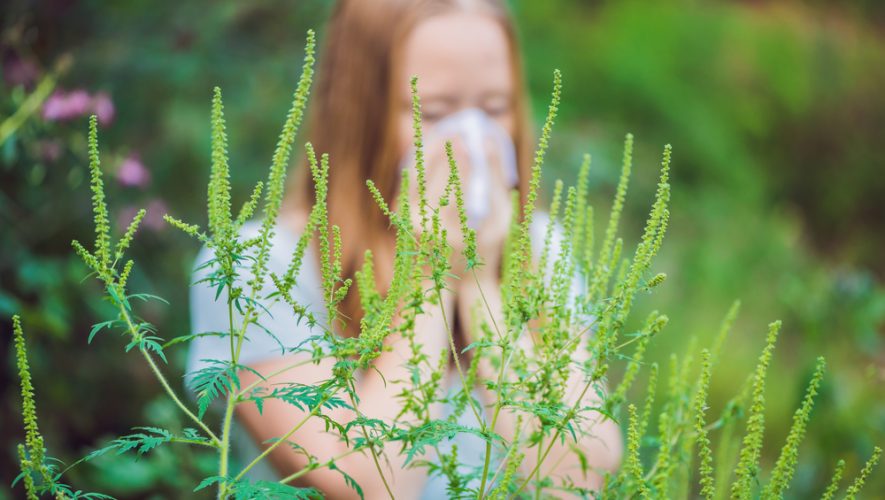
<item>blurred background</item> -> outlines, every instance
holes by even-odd
[[[885,443],[885,16],[885,4],[872,0],[834,2],[513,0],[511,4],[519,26],[537,124],[545,111],[554,67],[564,72],[564,96],[544,182],[573,181],[583,152],[593,153],[592,195],[599,221],[605,220],[618,174],[624,133],[635,133],[637,149],[624,230],[627,242],[635,245],[652,199],[663,144],[674,147],[672,226],[655,269],[668,274],[667,283],[639,301],[636,322],[654,308],[668,314],[671,323],[652,345],[652,358],[665,364],[670,352],[684,353],[692,338],[708,346],[731,302],[742,300],[741,314],[725,347],[727,355],[714,373],[711,399],[714,416],[739,389],[763,346],[767,323],[782,318],[784,325],[767,386],[765,463],[775,461],[818,354],[827,357],[828,370],[800,455],[800,467],[788,496],[798,498],[821,493],[838,458],[844,458],[851,478],[876,445]],[[23,439],[9,323],[12,313],[22,314],[29,346],[40,422],[51,454],[69,462],[136,425],[179,426],[175,410],[161,396],[148,368],[123,352],[123,338],[102,334],[87,348],[89,327],[113,314],[96,284],[70,247],[71,239],[92,240],[92,222],[86,153],[87,114],[98,114],[103,170],[116,231],[142,206],[149,211],[132,250],[137,263],[130,282],[133,290],[164,296],[173,306],[150,301],[141,312],[168,338],[188,332],[187,275],[199,245],[162,222],[164,212],[203,225],[209,155],[209,105],[212,86],[224,89],[235,199],[244,200],[255,181],[263,178],[300,69],[305,30],[323,27],[330,1],[100,2],[92,0],[6,0],[0,8],[0,316],[2,365],[0,404],[0,498],[7,496],[16,469],[14,444]],[[215,473],[212,458],[178,447],[160,449],[138,460],[129,456],[75,468],[68,478],[76,487],[126,498],[185,497],[196,479]],[[170,351],[171,377],[180,387],[184,350]],[[885,496],[885,474],[877,473],[864,493],[869,498]]]

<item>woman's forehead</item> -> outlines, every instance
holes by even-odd
[[[402,70],[398,77],[403,82],[402,93],[409,94],[408,81],[410,76],[415,75],[419,77],[419,93],[423,99],[456,99],[511,92],[514,86],[508,35],[498,21],[490,16],[473,13],[452,13],[431,17],[419,23],[404,40]]]

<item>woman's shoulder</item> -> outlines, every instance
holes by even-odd
[[[305,218],[301,215],[296,213],[290,214],[281,214],[271,227],[269,253],[270,251],[269,265],[273,266],[288,262],[303,232],[305,225]],[[263,218],[254,218],[244,222],[238,231],[238,238],[241,242],[256,238],[262,234],[265,222]],[[192,266],[192,272],[196,272],[206,265],[204,264],[214,257],[214,249],[209,245],[204,243],[199,250]],[[254,247],[246,251],[249,254],[254,254]]]
[[[290,305],[269,295],[274,287],[269,278],[270,273],[281,275],[287,271],[300,235],[287,217],[281,216],[271,228],[270,252],[262,291],[251,299],[261,304],[257,322],[246,327],[246,341],[242,345],[240,362],[247,365],[283,355],[313,335],[310,325],[294,314]],[[225,337],[210,333],[228,331],[230,327],[226,289],[217,290],[218,285],[209,279],[215,268],[210,261],[214,258],[214,249],[204,243],[194,262],[190,295],[190,311],[192,332],[202,334],[191,343],[187,363],[188,373],[206,366],[206,360],[225,359],[229,354],[229,342]],[[290,294],[291,298],[313,314],[319,321],[323,320],[323,306],[321,285],[312,252],[308,247]],[[261,235],[264,223],[260,218],[244,222],[238,232],[238,239],[245,241]],[[241,259],[234,282],[239,286],[247,287],[252,278],[252,259]],[[238,322],[243,320],[240,310],[234,310],[233,315]],[[254,255],[254,245],[246,253]],[[248,288],[245,293],[252,295]]]
[[[292,267],[292,260],[302,234],[298,232],[297,220],[288,215],[281,215],[270,228],[268,252],[261,288],[266,291],[273,287],[271,280],[271,274],[282,276]],[[191,291],[190,296],[192,313],[213,307],[217,298],[216,283],[212,283],[211,277],[218,268],[214,262],[215,250],[211,244],[204,243],[194,259],[191,268]],[[294,286],[291,292],[294,297],[308,306],[317,307],[321,305],[322,296],[318,265],[318,260],[314,255],[313,250],[309,244],[304,250]],[[234,279],[235,286],[251,287],[254,276],[253,266],[259,245],[248,245],[237,261]],[[240,228],[237,236],[240,242],[252,241],[264,233],[264,220],[257,218],[245,222]]]

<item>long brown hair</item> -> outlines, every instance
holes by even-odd
[[[327,28],[309,112],[307,136],[319,154],[328,152],[330,159],[328,202],[330,223],[340,226],[342,237],[342,266],[345,277],[352,277],[361,265],[365,249],[371,249],[375,257],[376,276],[380,289],[384,290],[391,279],[394,241],[388,220],[376,206],[365,184],[366,179],[371,179],[387,200],[392,201],[397,193],[400,180],[399,166],[401,149],[396,134],[397,91],[399,83],[394,78],[405,38],[420,21],[434,15],[457,10],[467,10],[491,16],[500,23],[508,38],[514,83],[515,142],[519,175],[519,190],[523,201],[527,195],[530,165],[530,134],[528,116],[528,102],[523,82],[522,63],[514,26],[503,0],[340,0],[335,7]],[[302,167],[287,190],[286,206],[290,209],[307,210],[314,200],[313,185],[307,168]],[[349,320],[343,335],[357,335],[361,310],[357,294],[353,290],[341,305],[341,314]]]

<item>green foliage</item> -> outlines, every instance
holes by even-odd
[[[837,464],[830,483],[822,496],[822,500],[831,500],[835,494],[838,489],[840,480],[841,480],[845,465],[845,460],[838,460]]]
[[[629,425],[627,433],[627,457],[625,467],[626,473],[632,483],[631,487],[641,498],[649,498],[649,493],[644,476],[640,455],[640,444],[641,436],[639,432],[640,424],[638,419],[636,407],[632,404],[628,406],[629,417]]]
[[[134,450],[140,456],[166,443],[178,442],[195,445],[212,446],[211,441],[199,435],[195,429],[186,428],[182,436],[175,436],[168,430],[155,427],[137,427],[133,430],[143,431],[137,433],[117,438],[104,447],[93,451],[83,458],[83,461],[92,460],[109,452],[113,451],[118,455]]]
[[[873,453],[855,480],[847,490],[845,498],[853,500],[857,495],[869,477],[873,469],[877,465],[882,453],[882,449],[878,446],[874,448]]]
[[[61,474],[58,470],[56,460],[46,455],[43,436],[39,432],[33,387],[24,336],[19,316],[13,318],[13,329],[16,358],[21,389],[22,407],[25,435],[25,443],[17,445],[17,450],[21,472],[12,485],[21,480],[28,500],[35,500],[45,493],[60,499],[108,499],[112,497],[98,493],[89,493],[71,489],[68,485],[60,482]]]
[[[702,353],[702,370],[698,385],[697,391],[693,399],[692,410],[695,416],[694,430],[697,442],[699,459],[700,494],[708,499],[712,499],[715,490],[713,476],[713,460],[705,418],[705,408],[711,374],[710,352],[705,349]]]
[[[665,494],[677,498],[688,497],[690,489],[674,496],[672,489],[695,474],[698,487],[697,494],[704,498],[720,498],[728,486],[716,477],[732,475],[731,462],[716,458],[710,434],[721,429],[718,448],[727,457],[737,451],[729,444],[728,429],[739,417],[727,405],[722,417],[714,422],[706,421],[708,390],[715,361],[711,350],[702,349],[700,371],[695,382],[691,383],[690,356],[685,354],[681,368],[675,355],[671,357],[671,373],[669,393],[659,417],[661,423],[658,437],[645,436],[645,430],[634,406],[628,406],[627,453],[624,466],[620,472],[607,478],[601,494],[602,498],[622,498],[647,495],[658,498]],[[802,403],[794,415],[794,422],[777,462],[767,479],[756,461],[763,441],[765,403],[764,382],[772,357],[774,344],[780,325],[776,321],[769,326],[767,343],[748,387],[752,396],[739,462],[734,472],[736,480],[728,489],[728,496],[735,498],[783,498],[798,463],[798,451],[824,372],[824,358],[819,358]],[[881,452],[878,446],[854,483],[858,488],[863,485],[876,463]],[[822,498],[834,498],[845,464],[840,460],[830,485],[824,493]],[[650,377],[646,408],[650,407],[656,384],[657,370],[653,367]],[[721,332],[726,332],[734,321],[737,308],[734,304],[723,321]],[[695,469],[691,460],[675,452],[682,449],[697,455],[698,464]],[[654,463],[651,471],[643,472],[642,462]],[[856,495],[859,490],[849,488],[848,496]],[[646,443],[643,448],[650,456],[640,452],[639,443]],[[721,334],[716,341],[720,347],[724,338]],[[746,395],[739,395],[735,401],[746,400]]]
[[[232,235],[227,233],[230,229],[231,210],[230,189],[230,175],[228,163],[227,140],[223,112],[221,89],[216,87],[213,94],[211,124],[212,131],[211,166],[208,192],[209,230],[215,237],[215,244],[222,244]]]
[[[240,388],[238,373],[242,366],[233,364],[229,361],[211,360],[210,365],[194,373],[190,382],[191,388],[198,396],[199,417],[202,418],[210,404],[219,396]]]
[[[42,437],[39,432],[37,421],[36,406],[34,400],[34,391],[32,383],[25,345],[24,336],[18,316],[14,316],[13,320],[15,340],[16,358],[21,387],[22,405],[22,413],[26,435],[25,440],[25,445],[19,445],[18,449],[26,492],[29,498],[37,498],[32,472],[37,472],[43,481],[48,480],[48,474],[44,464],[44,446]]]
[[[459,219],[461,231],[464,238],[464,245],[463,254],[467,262],[467,270],[471,269],[477,265],[478,259],[476,241],[476,231],[468,226],[468,222],[460,177],[454,157],[454,153],[451,142],[447,142],[445,146],[446,153],[450,168],[449,186],[452,187]]]
[[[819,357],[814,375],[810,382],[804,399],[801,406],[794,415],[793,425],[773,471],[770,483],[762,495],[767,498],[780,498],[788,487],[798,460],[799,445],[803,438],[814,402],[814,398],[817,394],[824,372],[825,362],[823,357]]]
[[[735,473],[736,479],[731,488],[732,497],[749,497],[754,479],[759,476],[758,461],[763,442],[765,400],[764,395],[765,381],[775,342],[781,326],[780,322],[774,322],[769,325],[769,331],[765,348],[759,359],[753,381],[752,397],[747,425],[747,430],[744,437],[739,460]]]
[[[583,481],[590,470],[582,446],[595,438],[594,425],[609,419],[619,421],[627,411],[627,454],[621,469],[605,474],[603,486],[593,494],[602,498],[690,497],[695,481],[705,498],[715,498],[731,475],[730,441],[717,442],[727,460],[713,460],[712,431],[732,429],[748,397],[747,420],[730,495],[738,498],[781,497],[792,479],[813,401],[823,377],[823,360],[819,361],[782,452],[766,485],[759,463],[765,428],[765,384],[781,322],[773,322],[745,397],[738,397],[717,422],[706,423],[710,380],[726,335],[737,312],[737,304],[728,312],[714,346],[701,352],[700,375],[694,375],[694,344],[681,356],[672,355],[665,399],[659,404],[657,436],[646,436],[656,400],[658,369],[653,365],[641,415],[628,394],[642,367],[649,342],[663,330],[669,318],[654,311],[637,332],[628,327],[638,294],[656,290],[666,278],[651,269],[669,227],[671,147],[665,145],[654,200],[633,254],[618,231],[633,165],[633,136],[626,136],[620,179],[600,249],[594,249],[593,210],[588,201],[590,157],[584,155],[577,186],[555,185],[548,236],[559,222],[565,235],[560,249],[545,243],[540,256],[533,255],[530,232],[544,163],[563,91],[560,72],[554,72],[551,101],[534,159],[528,196],[511,231],[501,285],[504,319],[499,325],[487,303],[476,314],[482,337],[461,352],[455,345],[453,328],[441,310],[461,387],[450,396],[442,388],[446,362],[426,367],[414,318],[442,305],[442,294],[452,273],[450,236],[442,225],[440,210],[454,199],[470,274],[480,262],[473,231],[467,227],[462,190],[451,144],[446,146],[451,173],[442,200],[428,200],[417,79],[412,79],[419,227],[412,227],[406,173],[397,203],[384,199],[371,182],[367,185],[397,234],[392,278],[384,294],[375,287],[374,256],[369,252],[356,279],[365,313],[356,338],[339,336],[337,307],[352,287],[342,270],[340,229],[329,222],[327,206],[329,159],[305,145],[316,194],[307,225],[284,275],[268,275],[269,250],[281,204],[287,166],[307,101],[313,73],[315,38],[309,31],[302,73],[272,159],[266,182],[257,184],[237,217],[233,219],[226,130],[220,89],[212,95],[208,230],[166,216],[167,221],[214,250],[208,281],[216,290],[216,299],[226,303],[230,323],[227,331],[209,333],[229,338],[231,354],[194,374],[190,384],[198,397],[196,413],[175,393],[155,358],[166,360],[165,349],[194,339],[192,334],[164,342],[153,325],[136,316],[133,299],[150,300],[152,296],[128,293],[127,283],[134,261],[121,262],[145,213],[139,211],[113,250],[99,158],[96,118],[91,119],[88,141],[96,241],[91,252],[74,240],[74,249],[102,283],[117,317],[94,326],[89,340],[103,329],[119,329],[130,340],[123,350],[137,350],[184,421],[196,427],[179,433],[158,427],[139,427],[75,463],[134,450],[138,456],[170,443],[207,448],[217,454],[217,473],[202,480],[193,491],[215,487],[219,498],[317,498],[323,493],[286,484],[320,467],[341,473],[346,484],[362,497],[362,487],[336,464],[345,455],[360,452],[372,457],[381,482],[391,491],[379,457],[396,443],[398,459],[446,479],[451,496],[484,498],[527,497],[563,492],[585,496],[592,494]],[[248,325],[258,326],[270,300],[284,300],[297,318],[306,318],[323,342],[300,350],[308,363],[327,358],[335,362],[330,379],[316,382],[241,386],[240,373],[249,369],[264,383],[286,371],[262,374],[238,363]],[[355,380],[359,370],[371,370],[391,334],[400,333],[411,349],[409,388],[401,393],[402,411],[418,419],[383,421],[361,411]],[[37,425],[32,386],[19,319],[15,317],[15,339],[22,390],[25,444],[19,447],[23,484],[30,499],[47,492],[62,498],[84,497],[58,482],[61,475],[47,463]],[[255,404],[260,412],[266,400],[277,399],[299,409],[304,416],[248,463],[234,470],[230,460],[233,411],[240,404]],[[322,322],[291,296],[308,242],[315,237],[318,243],[326,319]],[[347,453],[322,462],[289,440],[310,419],[321,419],[329,432],[348,445]],[[277,482],[252,481],[248,473],[278,447],[287,443],[306,455],[308,466]],[[466,433],[486,442],[482,468],[460,468],[457,446],[442,454],[439,444]],[[559,469],[549,456],[557,443],[566,444],[582,465],[581,477]],[[258,206],[264,193],[260,235],[244,241],[238,231]],[[846,494],[853,498],[870,475],[882,452],[878,447]],[[514,415],[521,428],[512,436],[498,436],[496,422],[503,411]],[[489,388],[497,399],[485,409],[470,394],[477,383]],[[458,410],[450,419],[432,419],[429,406],[447,402]],[[329,410],[348,407],[357,417],[350,422],[336,421]],[[478,427],[459,425],[454,419],[469,409],[477,419]],[[570,286],[577,275],[589,292],[573,297]],[[613,385],[611,367],[626,359],[621,380]],[[224,401],[220,421],[207,409],[218,398]],[[480,374],[478,364],[485,359],[498,374]],[[252,277],[243,286],[236,280],[247,265]],[[528,473],[520,467],[526,456],[537,457]],[[437,463],[423,457],[432,451],[439,455]],[[263,293],[268,277],[276,289]],[[469,366],[462,363],[467,350],[472,356]]]
[[[319,492],[312,488],[298,488],[275,482],[260,480],[256,481],[240,480],[230,482],[224,477],[215,476],[204,479],[194,490],[195,492],[216,484],[229,484],[228,494],[236,500],[249,500],[257,498],[281,500],[283,499],[304,500],[323,498]]]

